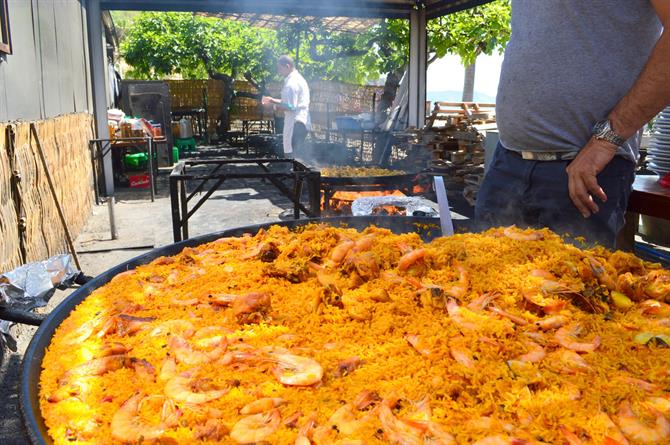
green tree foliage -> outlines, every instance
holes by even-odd
[[[214,74],[236,78],[249,73],[253,78],[262,79],[270,76],[274,69],[274,59],[278,53],[277,42],[274,31],[250,26],[242,22],[199,16],[187,13],[162,13],[146,12],[139,15],[126,32],[121,47],[122,54],[128,64],[132,66],[131,77],[156,79],[179,73],[184,79],[213,77]]]
[[[391,104],[401,77],[409,60],[409,23],[405,20],[384,20],[362,33],[334,32],[325,31],[312,23],[299,23],[276,30],[257,28],[243,22],[206,17],[187,13],[164,13],[144,12],[132,17],[119,17],[123,25],[121,51],[127,63],[132,66],[129,77],[155,79],[177,74],[186,79],[214,78],[224,80],[228,95],[224,99],[224,113],[229,112],[235,80],[245,78],[261,86],[275,77],[275,60],[282,53],[297,54],[300,61],[299,68],[308,79],[338,80],[346,82],[363,83],[386,77],[385,91],[381,103],[382,109]],[[497,0],[488,4],[430,21],[428,25],[429,62],[449,54],[457,54],[466,66],[472,63],[480,53],[489,54],[497,50],[502,51],[510,36],[510,0]],[[227,116],[222,116],[222,127],[227,128]]]

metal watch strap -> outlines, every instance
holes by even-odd
[[[596,139],[605,141],[613,144],[617,146],[622,146],[626,141],[626,139],[620,136],[612,130],[611,123],[608,119],[597,123],[594,129],[594,136]],[[602,129],[598,131],[595,131],[598,127],[602,127]]]

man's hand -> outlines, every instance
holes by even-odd
[[[607,201],[607,196],[597,182],[596,175],[602,171],[615,155],[617,147],[613,144],[593,138],[592,137],[585,147],[581,150],[573,161],[567,167],[569,194],[571,199],[582,215],[586,218],[598,212],[599,208],[594,199],[595,196],[603,202]]]
[[[263,96],[261,102],[263,105],[267,105],[272,104],[274,103],[274,99],[271,97],[267,96]]]

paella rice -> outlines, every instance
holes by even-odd
[[[417,234],[396,234],[373,226],[363,231],[313,224],[293,232],[280,226],[248,236],[222,239],[161,258],[115,277],[80,303],[58,328],[44,357],[40,383],[40,408],[54,443],[130,443],[417,444],[625,444],[670,443],[670,272],[628,254],[598,248],[580,249],[547,230],[493,229],[481,234],[462,234],[423,243]]]
[[[376,167],[363,167],[341,166],[336,167],[326,167],[321,169],[321,175],[327,177],[370,177],[387,176],[402,175],[406,173],[401,170],[393,170]]]

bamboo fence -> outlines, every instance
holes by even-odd
[[[57,197],[63,211],[70,232],[75,236],[82,230],[90,213],[93,198],[91,162],[88,140],[92,138],[92,116],[85,113],[77,113],[40,121],[30,122],[5,123],[0,125],[0,238],[2,242],[0,262],[0,271],[7,271],[23,263],[42,260],[54,254],[66,251],[64,230],[58,216],[56,205],[49,189],[46,173],[40,160],[37,142],[31,134],[30,127],[34,125],[43,150],[54,185]]]

